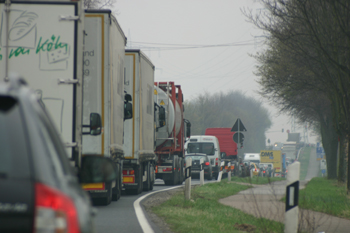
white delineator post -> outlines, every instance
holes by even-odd
[[[287,233],[297,233],[298,229],[298,224],[299,210],[298,206],[299,194],[299,190],[300,168],[300,162],[295,162],[288,166],[287,180],[286,193],[286,201],[285,224],[285,228],[284,232]]]
[[[185,175],[185,200],[190,200],[191,196],[191,172],[192,162],[192,158],[186,158],[186,162]]]
[[[222,175],[225,163],[224,161],[221,161],[220,170],[217,181],[220,182],[221,182]]]
[[[231,179],[231,162],[228,162],[228,180],[230,183]]]
[[[201,166],[200,171],[200,186],[204,185],[204,160],[202,157],[200,160],[200,168]]]

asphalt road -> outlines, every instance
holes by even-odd
[[[98,211],[95,221],[96,231],[98,233],[105,233],[126,232],[135,233],[142,232],[142,229],[137,219],[133,204],[139,198],[151,192],[173,187],[175,186],[166,186],[162,180],[157,179],[154,186],[154,190],[149,192],[143,192],[138,195],[123,195],[118,201],[114,202],[107,206],[103,206],[95,205],[95,207]],[[193,179],[191,183],[194,184],[199,184],[199,179]],[[151,222],[152,228],[157,228]],[[178,185],[179,188],[183,185]],[[213,180],[212,182],[217,181]]]

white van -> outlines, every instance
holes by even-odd
[[[261,161],[260,157],[260,153],[244,153],[244,160],[247,161],[252,162],[258,165]]]
[[[220,152],[220,148],[218,139],[214,136],[196,135],[195,136],[191,136],[189,140],[186,142],[185,147],[185,155],[192,153],[206,153],[209,158],[212,166],[213,172],[213,177],[217,178],[220,170],[221,159]]]

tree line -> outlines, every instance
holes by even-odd
[[[257,53],[255,57],[259,64],[256,69],[256,74],[259,78],[258,82],[261,86],[261,95],[277,106],[282,112],[296,116],[300,122],[307,122],[318,127],[326,155],[328,178],[337,179],[342,182],[347,181],[348,190],[350,190],[350,175],[349,170],[350,160],[346,158],[350,150],[349,144],[350,128],[350,1],[346,0],[257,0],[263,5],[263,10],[256,14],[248,10],[242,10],[248,19],[264,32],[265,42],[263,52]]]
[[[184,103],[185,108],[184,117],[191,122],[191,135],[204,135],[206,128],[219,127],[232,128],[237,118],[240,118],[248,132],[243,132],[245,138],[243,144],[243,148],[238,150],[240,156],[247,152],[252,153],[260,153],[261,150],[266,148],[266,141],[265,132],[271,125],[270,116],[266,108],[262,106],[261,102],[249,97],[246,97],[241,91],[231,91],[227,93],[216,93],[212,94],[208,93],[201,94],[194,99]]]

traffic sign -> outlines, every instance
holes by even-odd
[[[247,131],[245,127],[240,119],[241,118],[238,118],[235,123],[231,130],[231,132],[236,132]]]
[[[243,133],[238,132],[234,134],[233,137],[234,142],[239,143],[243,143],[244,139],[244,137]]]

